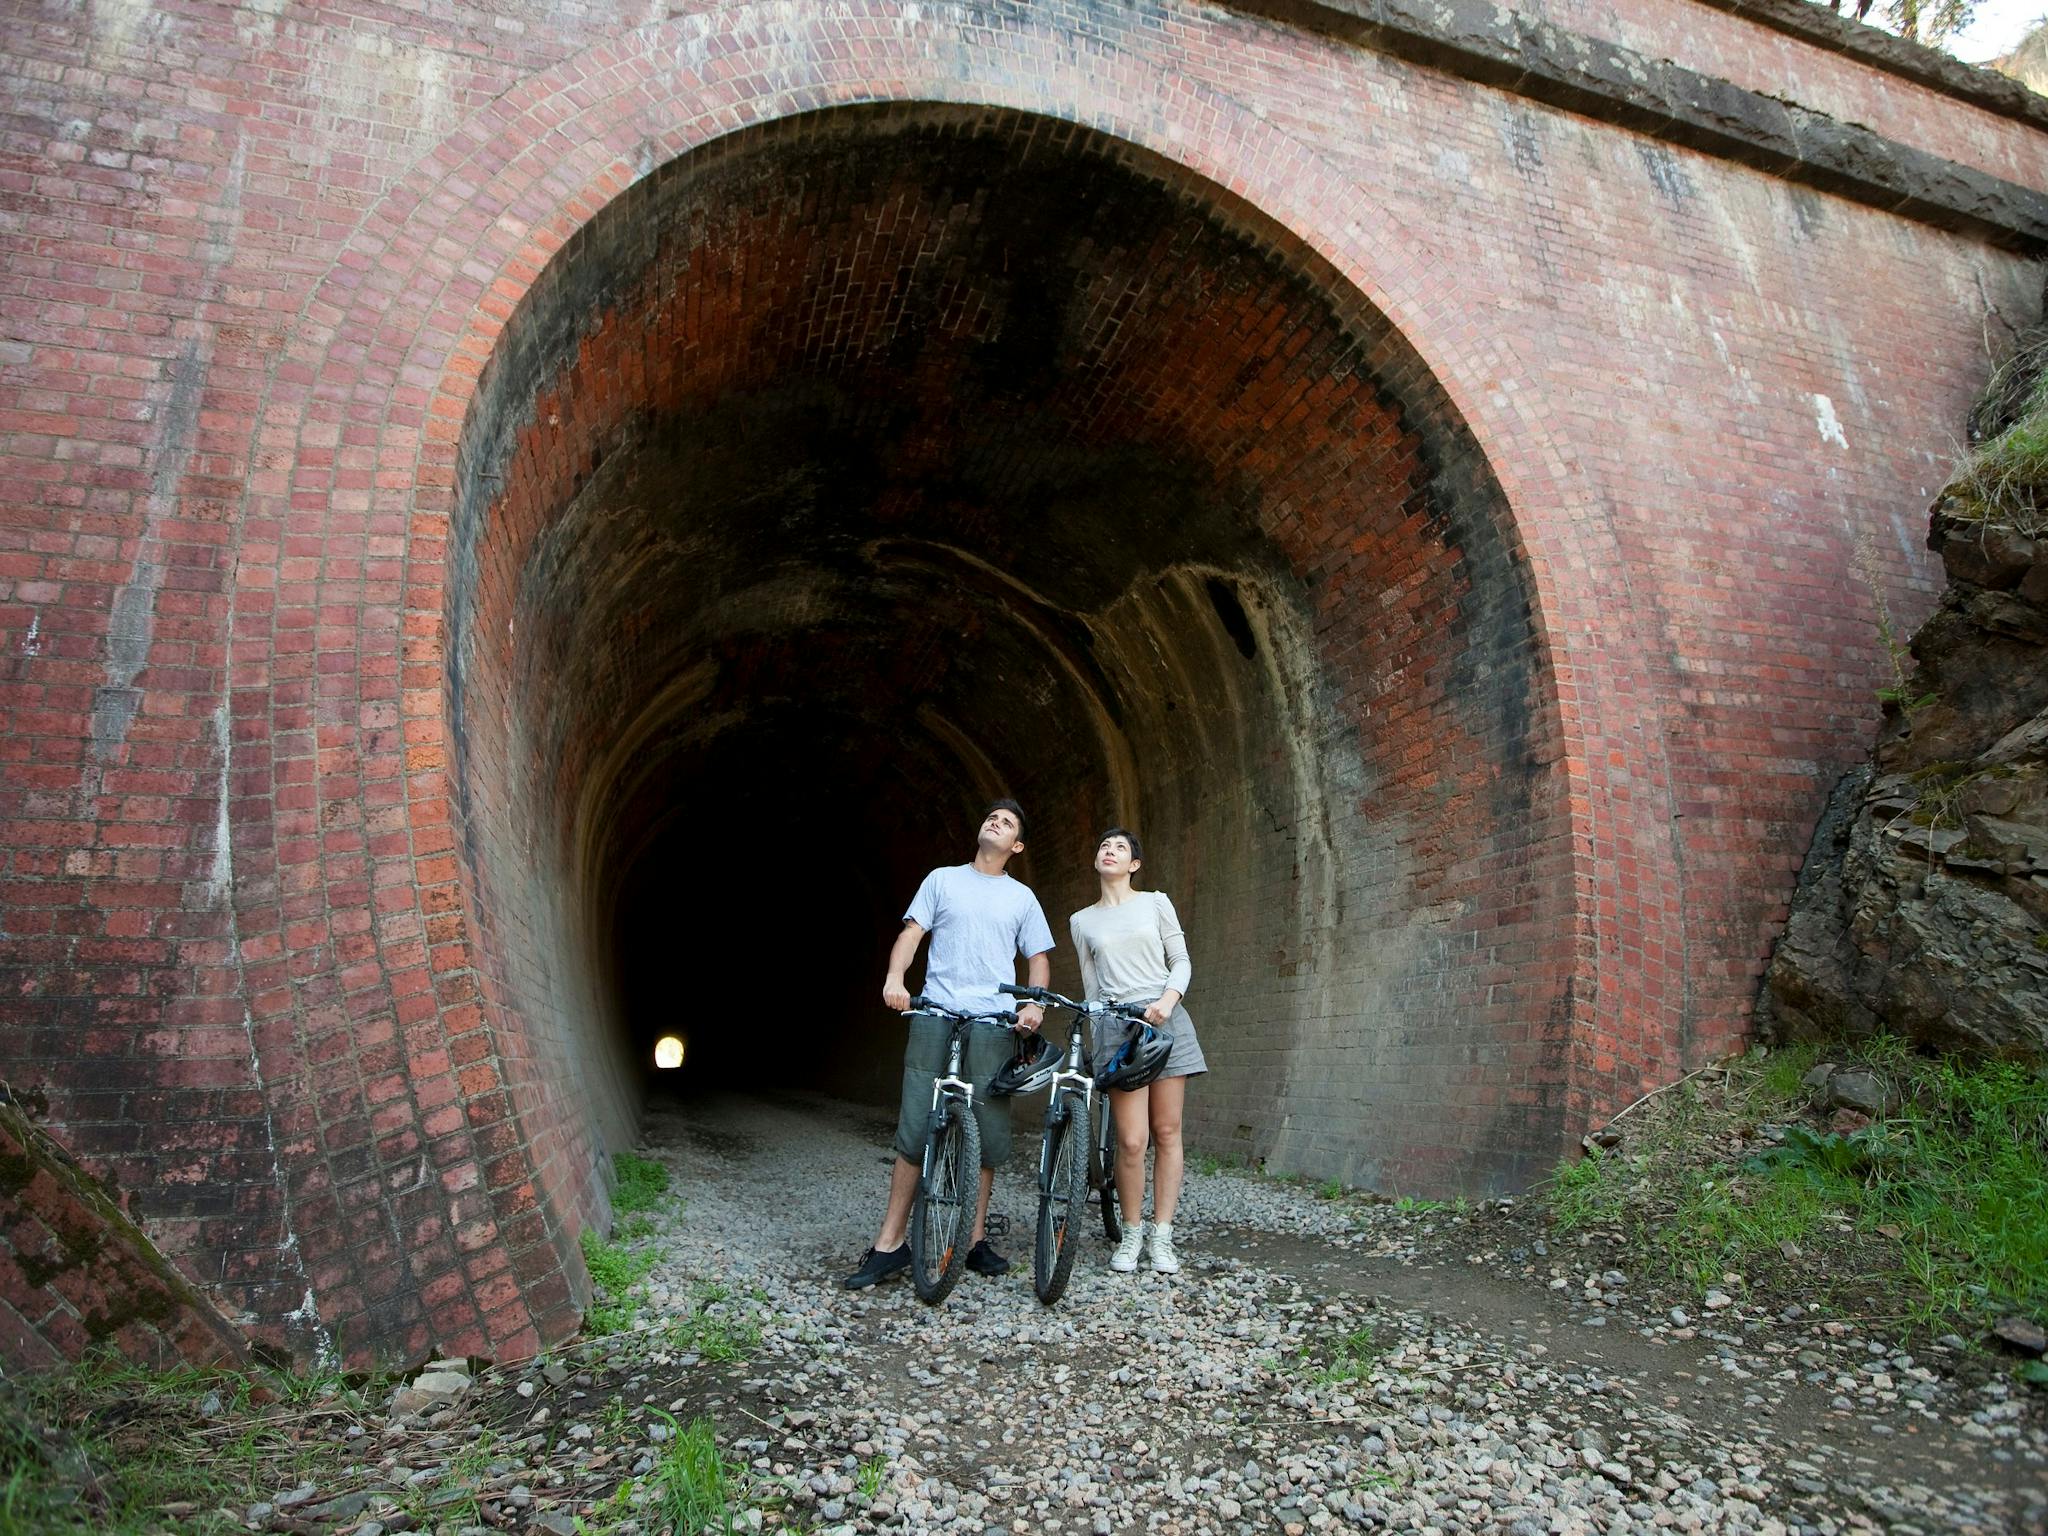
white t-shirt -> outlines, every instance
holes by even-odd
[[[1017,1007],[1017,1000],[995,991],[999,983],[1016,981],[1016,959],[1049,952],[1055,945],[1041,907],[1029,888],[1005,874],[988,877],[969,864],[936,869],[926,876],[903,917],[927,930],[931,937],[922,992],[934,1001],[961,1012],[980,1013]]]

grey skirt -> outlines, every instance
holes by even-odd
[[[1161,1077],[1183,1077],[1203,1074],[1208,1070],[1192,1019],[1183,1005],[1177,1004],[1166,1029],[1173,1037],[1173,1044]],[[1137,1022],[1109,1016],[1096,1018],[1091,1043],[1091,1062],[1099,1069],[1122,1044],[1137,1027]]]

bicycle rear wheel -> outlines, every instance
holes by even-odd
[[[1105,1237],[1114,1246],[1121,1238],[1121,1225],[1114,1179],[1115,1141],[1114,1117],[1107,1093],[1100,1098],[1100,1113],[1096,1120],[1094,1132],[1087,1140],[1090,1149],[1088,1178],[1099,1199]]]
[[[1046,1158],[1047,1180],[1040,1194],[1034,1257],[1034,1289],[1040,1301],[1049,1305],[1059,1300],[1069,1282],[1080,1244],[1072,1220],[1077,1210],[1085,1215],[1091,1142],[1088,1106],[1077,1094],[1069,1100],[1069,1111],[1047,1132],[1050,1140]]]
[[[978,1188],[980,1149],[979,1127],[969,1106],[949,1101],[928,1137],[919,1184],[913,1205],[910,1235],[913,1283],[919,1299],[931,1305],[943,1301],[957,1283],[966,1261]]]

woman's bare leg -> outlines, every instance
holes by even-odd
[[[1149,1123],[1154,1150],[1154,1222],[1158,1225],[1170,1225],[1176,1211],[1184,1177],[1184,1156],[1182,1121],[1187,1079],[1183,1077],[1161,1078],[1150,1086]]]
[[[1133,1226],[1141,1219],[1145,1176],[1145,1160],[1149,1128],[1149,1086],[1131,1090],[1111,1089],[1116,1137],[1115,1180],[1122,1219],[1127,1226]]]

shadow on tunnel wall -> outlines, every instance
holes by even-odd
[[[1067,123],[957,108],[840,108],[730,137],[656,171],[607,207],[554,259],[508,326],[464,421],[450,583],[447,694],[464,851],[500,1051],[557,1212],[592,1210],[607,1153],[632,1142],[656,1034],[685,1033],[695,1084],[792,1084],[883,1103],[897,1080],[901,1031],[878,1005],[885,951],[924,870],[968,857],[980,805],[1012,792],[1035,818],[1024,864],[1059,937],[1054,985],[1078,990],[1064,919],[1094,895],[1088,859],[1102,825],[1126,820],[1147,836],[1145,877],[1176,897],[1192,939],[1195,1011],[1213,1070],[1189,1099],[1196,1147],[1410,1191],[1514,1187],[1555,1158],[1562,1129],[1573,900],[1554,708],[1503,495],[1440,388],[1387,323],[1300,243],[1247,205],[1144,153]]]

